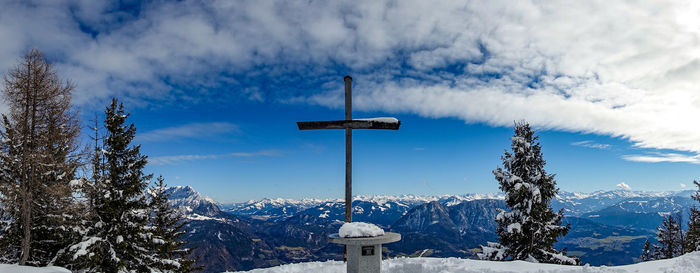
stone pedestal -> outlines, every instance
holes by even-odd
[[[342,238],[337,235],[339,234],[331,234],[329,237],[329,242],[346,245],[347,249],[347,273],[381,273],[382,248],[382,244],[390,243],[398,241],[401,239],[401,235],[397,233],[387,232],[384,235],[372,237],[348,238]]]

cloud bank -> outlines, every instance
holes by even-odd
[[[540,128],[600,134],[628,139],[640,147],[700,153],[700,126],[695,125],[700,112],[700,6],[697,1],[637,1],[633,2],[587,1],[362,1],[159,1],[133,4],[70,0],[32,3],[3,2],[0,12],[0,69],[5,72],[28,47],[39,47],[52,59],[61,73],[77,82],[76,103],[84,105],[116,95],[138,101],[163,100],[200,103],[212,100],[245,100],[269,102],[307,103],[340,108],[342,101],[342,75],[351,74],[355,77],[355,109],[417,114],[427,117],[455,117],[470,123],[480,122],[496,126],[511,126],[513,121],[523,119]],[[654,162],[652,157],[630,156],[631,160]]]

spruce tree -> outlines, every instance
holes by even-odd
[[[688,229],[686,233],[685,244],[684,249],[685,247],[686,252],[699,251],[700,249],[700,210],[697,205],[693,205],[690,209],[690,214],[688,224]],[[700,184],[697,180],[692,182],[699,188],[692,196],[693,199],[700,202]]]
[[[93,173],[89,191],[86,195],[90,207],[92,211],[84,226],[82,241],[69,248],[68,257],[72,259],[73,270],[86,270],[92,272],[149,272],[150,252],[152,234],[148,230],[146,226],[148,219],[148,202],[144,193],[151,176],[144,174],[143,169],[147,163],[145,155],[140,155],[140,145],[131,145],[136,130],[133,124],[125,125],[127,116],[122,105],[114,98],[105,111],[104,126],[107,132],[102,141],[102,147],[96,147],[95,159],[93,158]]]
[[[653,247],[652,255],[652,260],[657,260],[661,259],[661,250],[659,246],[660,245],[655,244],[651,246]]]
[[[654,259],[654,250],[649,240],[647,238],[644,244],[642,254],[639,258],[643,261],[649,261]]]
[[[192,254],[192,249],[186,248],[187,241],[182,239],[183,235],[186,233],[183,229],[186,224],[183,216],[180,211],[170,206],[168,202],[170,195],[167,190],[163,177],[159,176],[154,184],[149,191],[150,200],[151,217],[149,223],[149,227],[152,233],[152,246],[151,267],[165,273],[185,273],[192,272],[198,269],[194,267],[195,260],[187,257]]]
[[[550,202],[558,192],[553,174],[547,174],[545,170],[545,161],[542,156],[540,143],[527,123],[516,123],[511,145],[512,153],[506,151],[503,157],[503,168],[498,167],[493,172],[501,190],[505,193],[506,204],[510,211],[501,211],[495,219],[498,224],[497,233],[500,243],[491,243],[482,248],[483,253],[479,256],[483,259],[500,260],[526,260],[549,263],[566,264],[579,264],[578,260],[564,255],[553,246],[558,237],[565,236],[570,226],[561,226],[562,211],[554,212],[550,206]]]
[[[75,239],[73,224],[77,213],[70,184],[80,163],[77,147],[77,141],[80,130],[76,116],[71,107],[71,93],[74,87],[70,82],[60,80],[52,65],[46,62],[39,50],[34,49],[27,53],[21,63],[9,72],[5,79],[4,98],[9,108],[9,113],[2,116],[2,129],[0,133],[3,140],[0,144],[0,188],[1,216],[0,228],[4,230],[0,236],[0,255],[4,262],[44,266],[53,261],[57,254]]]
[[[657,234],[658,240],[660,247],[660,254],[662,259],[666,259],[675,257],[680,256],[682,252],[681,233],[682,231],[679,224],[676,219],[673,215],[669,215],[665,217],[661,226],[657,228]]]

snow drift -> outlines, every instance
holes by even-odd
[[[667,273],[700,272],[700,250],[676,258],[663,260],[645,262],[629,265],[608,267],[604,266],[597,267],[587,266],[574,266],[532,263],[521,261],[498,262],[453,258],[397,258],[382,261],[382,272],[387,273],[511,273],[519,272],[530,273],[641,273]],[[340,261],[329,261],[325,262],[314,262],[284,265],[265,269],[257,269],[244,272],[255,273],[306,273],[310,272],[321,273],[344,273],[346,269],[345,264]]]
[[[0,264],[0,272],[5,273],[71,273],[71,271],[61,267],[40,267],[22,266],[16,265]]]

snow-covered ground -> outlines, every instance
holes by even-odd
[[[16,265],[0,264],[0,272],[5,273],[70,273],[70,271],[64,268],[58,267],[40,267],[20,266]]]
[[[382,261],[382,273],[513,273],[517,272],[528,273],[687,273],[700,272],[700,250],[676,258],[664,260],[646,262],[629,265],[608,267],[604,266],[597,267],[587,266],[569,266],[531,263],[522,261],[506,262],[496,262],[454,258],[399,258]],[[244,271],[250,273],[341,273],[345,273],[345,263],[338,261],[330,261],[326,262],[313,262],[285,265],[269,268]],[[59,267],[45,267],[39,268],[35,267],[0,264],[0,272],[5,273],[70,273],[69,270]]]
[[[685,273],[700,272],[700,250],[677,258],[620,266],[601,267],[585,266],[570,266],[546,264],[540,264],[521,261],[503,262],[498,262],[453,258],[399,258],[382,261],[382,273],[389,273],[513,273],[517,272],[542,273]],[[314,262],[284,265],[265,269],[257,269],[245,272],[254,273],[345,273],[345,263],[338,261],[329,261],[327,262]]]

